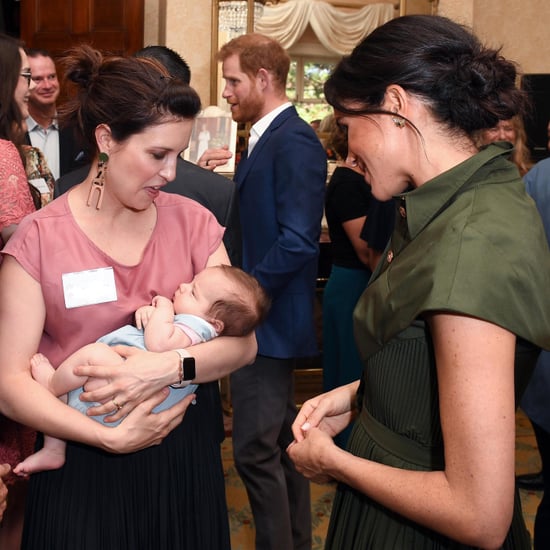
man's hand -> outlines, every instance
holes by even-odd
[[[217,149],[207,149],[201,156],[197,164],[201,167],[206,169],[212,171],[219,166],[226,165],[233,155],[229,149],[230,148],[226,145],[221,148]]]

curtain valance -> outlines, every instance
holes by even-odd
[[[340,55],[348,55],[358,43],[377,27],[394,18],[394,3],[380,3],[368,5],[352,11],[345,11],[320,0],[290,0],[273,6],[266,6],[262,16],[255,26],[257,32],[270,36],[278,40],[286,50],[293,46],[300,38],[309,24],[323,46],[327,49]]]

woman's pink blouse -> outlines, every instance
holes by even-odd
[[[125,324],[133,324],[133,315],[137,308],[150,302],[156,294],[171,298],[179,283],[190,281],[196,273],[204,269],[210,256],[221,244],[224,229],[210,212],[196,202],[178,195],[161,193],[155,202],[158,213],[156,225],[139,264],[132,266],[122,265],[111,258],[91,242],[77,224],[70,211],[67,193],[24,219],[1,253],[13,256],[32,277],[41,284],[46,310],[46,317],[43,335],[39,348],[55,366],[80,347]],[[116,301],[70,308],[66,307],[63,286],[63,275],[78,272],[90,272],[102,268],[113,268],[116,289]]]

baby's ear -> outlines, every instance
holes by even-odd
[[[222,333],[225,327],[224,322],[218,319],[210,319],[209,321],[214,327],[218,335]]]

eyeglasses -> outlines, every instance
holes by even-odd
[[[29,87],[31,82],[32,76],[30,69],[29,71],[24,71],[20,73],[20,76],[24,77],[27,81]]]

